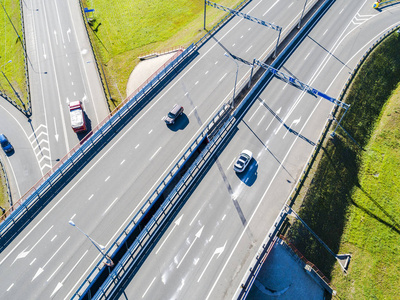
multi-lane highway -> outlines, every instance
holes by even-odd
[[[265,27],[243,20],[236,19],[225,26],[202,47],[188,66],[150,103],[85,167],[79,175],[56,196],[53,200],[0,255],[0,268],[9,270],[1,273],[2,296],[12,295],[15,299],[30,298],[69,298],[100,257],[98,252],[82,234],[68,224],[68,219],[73,219],[75,223],[101,244],[110,245],[130,218],[136,213],[138,208],[202,128],[226,100],[231,97],[235,78],[236,64],[223,54],[228,51],[250,61],[255,57],[260,59],[273,49],[277,37],[277,33]],[[289,6],[282,2],[272,4],[261,1],[248,4],[244,11],[278,24],[287,30],[299,19],[304,3],[295,1]],[[163,121],[164,116],[175,103],[179,103],[185,107],[185,114],[175,126],[168,128]],[[249,70],[249,66],[239,63],[239,81]]]
[[[273,79],[241,121],[233,138],[220,155],[215,159],[215,163],[170,226],[129,285],[121,299],[232,299],[238,291],[244,275],[263,240],[293,188],[316,143],[333,107],[331,102],[304,93],[278,79]],[[337,98],[349,75],[369,46],[390,28],[399,23],[398,18],[400,7],[395,7],[379,12],[372,9],[369,1],[337,1],[285,64],[281,71],[291,74],[300,80]],[[232,167],[237,156],[244,148],[253,151],[254,159],[245,173],[239,175],[234,172]]]
[[[78,135],[71,130],[68,102],[79,100],[83,103],[89,124],[89,129],[102,121],[109,114],[93,56],[82,18],[78,1],[58,1],[46,2],[35,0],[25,1],[23,6],[27,45],[27,50],[29,57],[29,75],[31,86],[33,125],[35,132],[36,140],[30,142],[42,145],[42,152],[36,150],[36,154],[40,160],[40,165],[43,172],[47,172],[51,166],[77,144],[84,134]]]
[[[74,146],[79,143],[79,139],[85,135],[76,135],[71,128],[67,101],[81,100],[85,108],[90,128],[95,126],[107,116],[108,110],[90,46],[81,16],[79,5],[77,1],[59,1],[47,2],[32,0],[22,2],[24,20],[32,111],[32,115],[29,119],[3,100],[0,108],[0,123],[2,130],[14,145],[15,151],[12,155],[3,156],[11,184],[13,200],[17,200],[31,187]]]

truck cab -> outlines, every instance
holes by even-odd
[[[85,132],[87,130],[86,125],[85,117],[82,105],[80,101],[73,101],[69,103],[70,116],[72,129],[77,133],[81,132]]]

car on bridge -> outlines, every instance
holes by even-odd
[[[253,155],[251,151],[247,150],[243,150],[239,156],[237,160],[234,165],[234,170],[238,173],[240,173],[244,171],[252,159]]]
[[[175,104],[173,108],[170,111],[165,118],[165,121],[167,125],[171,125],[175,123],[176,119],[183,113],[184,109],[183,107],[177,104]]]
[[[69,103],[70,116],[72,129],[77,133],[87,131],[85,117],[82,105],[80,101],[73,101]]]

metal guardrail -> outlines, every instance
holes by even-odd
[[[134,108],[158,85],[160,81],[170,74],[182,61],[192,54],[196,47],[192,44],[170,63],[136,94],[131,98],[126,100],[123,106],[117,108],[98,125],[77,145],[50,170],[1,217],[0,221],[4,221],[0,225],[0,239],[4,236],[22,216],[26,214],[32,206],[42,199],[42,196],[72,168],[76,163],[81,161],[85,154],[99,143],[104,135],[108,134],[113,127]]]
[[[217,147],[215,140],[222,142],[230,129],[238,123],[246,111],[241,109],[248,105],[255,92],[260,90],[261,85],[265,87],[265,82],[269,80],[268,77],[272,77],[270,73],[266,72],[261,80],[256,83],[254,87],[241,104],[236,111],[234,115],[229,118],[215,136],[200,156],[176,186],[139,235],[120,261],[116,265],[98,291],[95,295],[89,295],[89,299],[102,299],[110,297],[110,295],[116,293],[121,280],[124,276],[140,258],[140,255],[144,252],[166,218],[167,213],[172,211],[175,204],[179,202],[180,193],[181,188],[188,186],[186,181],[189,177],[193,178],[200,173],[198,167],[200,162],[205,163],[205,156],[208,159],[212,157],[212,151],[216,151]],[[74,296],[75,299],[81,297],[87,293],[91,286],[97,279],[101,271],[107,268],[100,261],[87,278],[78,290]],[[133,219],[120,236],[127,236],[133,229]],[[148,199],[147,207],[143,207],[136,216],[134,220],[141,216],[150,209],[150,203]],[[116,250],[109,252],[105,254],[111,257]],[[283,63],[283,59],[277,59],[277,65]],[[216,117],[221,118],[221,110]],[[211,126],[208,125],[201,135]],[[165,178],[163,182],[160,186],[165,186]],[[114,245],[121,245],[117,240]],[[226,104],[226,107],[231,110],[230,106]],[[282,55],[287,55],[285,51]],[[202,41],[205,41],[204,36]],[[143,208],[146,209],[143,213]],[[110,249],[114,248],[111,245]],[[192,174],[195,170],[197,172]]]
[[[229,120],[225,123],[223,128],[221,128],[219,134],[208,144],[204,150],[188,170],[180,181],[175,187],[158,211],[154,215],[147,226],[143,229],[142,234],[138,239],[138,243],[142,243],[143,249],[148,246],[157,235],[158,229],[162,228],[168,217],[168,213],[174,211],[174,208],[179,205],[183,197],[185,190],[188,191],[196,179],[201,173],[202,167],[206,165],[209,162],[217,148],[222,144],[227,132],[231,129],[236,120],[231,116]],[[137,248],[131,247],[121,261],[121,265],[118,264],[115,270],[110,275],[93,298],[91,299],[114,299],[120,290],[115,282],[121,279],[121,274],[120,270],[126,268],[125,273],[128,272],[134,267],[135,267],[141,257],[142,252],[136,252]],[[127,262],[131,261],[131,265],[126,269]],[[146,244],[143,246],[143,241]]]
[[[101,289],[101,294],[106,295],[112,287],[112,285],[119,281],[130,268],[129,264],[135,263],[146,246],[145,244],[157,233],[157,229],[159,225],[163,224],[167,215],[177,203],[181,194],[181,189],[186,188],[189,181],[193,179],[193,175],[198,173],[194,171],[198,166],[199,157],[192,165],[170,193],[161,206],[133,243],[129,248],[126,253],[117,264],[108,278],[104,283]],[[124,246],[126,237],[129,237],[132,232],[136,229],[136,225],[140,223],[141,218],[151,209],[153,203],[164,190],[168,184],[180,170],[186,161],[198,147],[201,142],[205,139],[212,128],[230,109],[230,105],[224,105],[189,147],[147,200],[111,246],[106,253],[111,259],[120,246]],[[106,267],[102,265],[100,260],[79,288],[72,299],[79,299],[82,295],[86,294],[99,275]]]

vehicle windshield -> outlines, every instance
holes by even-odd
[[[239,160],[240,160],[244,162],[250,159],[250,158],[247,154],[243,154],[243,152],[240,156]]]
[[[177,116],[171,112],[169,112],[168,115],[168,117],[173,119]]]
[[[8,141],[4,140],[2,142],[1,140],[1,145],[2,147],[6,147],[8,145]]]

